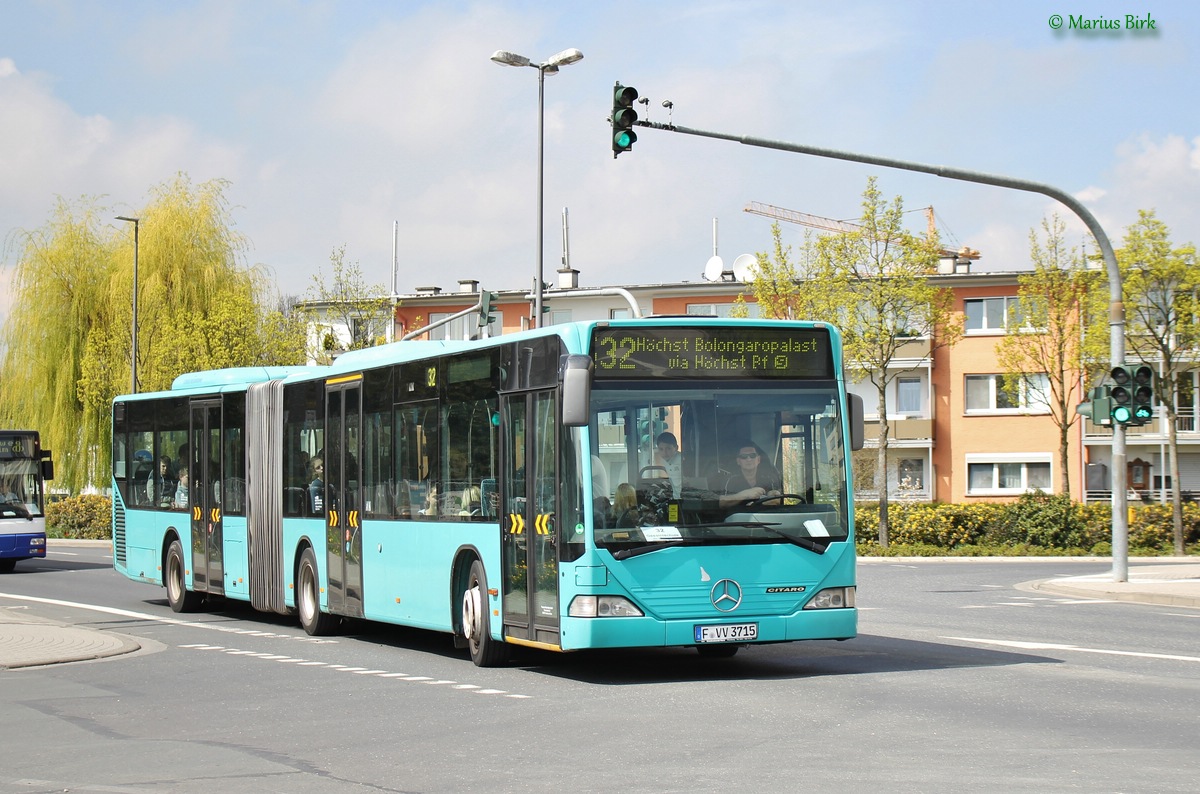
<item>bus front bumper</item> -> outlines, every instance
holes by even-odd
[[[693,646],[698,644],[699,629],[710,627],[743,627],[734,631],[703,631],[706,636],[728,636],[734,644],[772,643],[805,640],[836,640],[853,638],[857,632],[857,608],[806,610],[789,616],[703,617],[665,621],[649,617],[586,618],[562,617],[562,649]],[[741,640],[749,624],[753,624],[754,640]]]
[[[44,533],[17,533],[0,535],[0,558],[17,559],[42,558],[46,557],[46,537]]]

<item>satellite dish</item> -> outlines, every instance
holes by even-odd
[[[735,280],[745,283],[753,279],[754,272],[753,269],[757,267],[757,256],[750,254],[742,254],[735,259],[733,265],[733,272]]]
[[[715,282],[721,280],[722,273],[724,272],[724,264],[722,258],[717,255],[713,255],[707,262],[704,269],[703,275],[706,280]]]

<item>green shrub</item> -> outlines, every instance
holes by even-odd
[[[878,543],[878,503],[864,502],[855,505],[857,547],[862,556],[1016,556],[1079,555],[1111,556],[1111,503],[1073,503],[1067,496],[1028,493],[1009,503],[950,504],[898,502],[889,504],[889,547],[883,550]],[[1129,531],[1130,554],[1144,556],[1173,552],[1171,505],[1147,505],[1132,509]],[[1194,552],[1200,540],[1200,504],[1184,503],[1185,546]]]
[[[1129,523],[1129,547],[1170,552],[1174,548],[1173,525],[1173,509],[1171,504],[1151,504],[1135,508],[1132,512],[1132,519]],[[1200,505],[1190,502],[1183,504],[1183,532],[1185,545],[1200,541]]]
[[[83,495],[66,499],[47,505],[46,513],[47,533],[49,537],[77,539],[107,539],[111,537],[111,499],[98,495]]]

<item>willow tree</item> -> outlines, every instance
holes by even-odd
[[[1153,366],[1159,377],[1157,391],[1166,419],[1173,514],[1173,542],[1175,554],[1185,554],[1178,454],[1177,419],[1180,402],[1195,404],[1195,395],[1191,375],[1200,341],[1200,272],[1193,243],[1177,247],[1172,244],[1168,227],[1151,211],[1139,210],[1139,221],[1127,228],[1123,246],[1116,254],[1122,272],[1123,296],[1127,314],[1126,341],[1132,355],[1128,361],[1141,360]]]
[[[1007,333],[996,345],[997,360],[1005,373],[1004,387],[1014,406],[1024,394],[1026,404],[1045,408],[1059,431],[1059,464],[1062,494],[1070,494],[1069,463],[1069,430],[1079,420],[1074,407],[1084,400],[1086,384],[1104,369],[1108,358],[1107,295],[1101,271],[1088,270],[1076,249],[1066,246],[1064,221],[1056,214],[1042,222],[1042,237],[1030,230],[1030,256],[1034,271],[1018,275],[1018,300],[1006,324]]]
[[[60,201],[50,222],[40,230],[23,233],[14,281],[14,305],[4,327],[6,377],[0,380],[0,419],[40,430],[56,454],[59,483],[71,490],[108,484],[110,408],[113,397],[130,391],[134,242],[128,226],[112,222],[114,210],[100,210],[93,199],[74,207]],[[246,242],[234,231],[224,196],[225,182],[215,181],[196,186],[182,175],[154,189],[149,204],[135,214],[139,217],[137,387],[139,391],[164,390],[182,372],[220,367],[303,362],[302,325],[265,309],[267,280],[261,271],[248,268],[241,262]]]
[[[44,228],[19,234],[16,240],[21,250],[12,279],[12,308],[5,322],[3,375],[0,379],[0,423],[40,431],[43,445],[56,453],[58,484],[75,491],[88,483],[88,471],[97,469],[101,460],[106,460],[109,428],[105,412],[86,402],[79,390],[91,339],[99,327],[106,333],[111,320],[107,315],[112,242],[94,205],[85,201],[75,207],[60,198]],[[128,357],[123,371],[128,379]],[[128,353],[128,327],[124,349]]]
[[[890,429],[886,398],[895,380],[912,369],[897,364],[909,355],[901,351],[915,338],[930,339],[930,354],[939,347],[954,344],[961,335],[961,320],[953,311],[953,291],[936,286],[930,278],[935,272],[941,249],[936,234],[913,235],[903,227],[903,199],[886,200],[871,176],[862,195],[862,213],[856,229],[842,234],[818,236],[809,240],[797,267],[804,287],[796,292],[790,306],[801,316],[831,319],[842,331],[848,375],[870,381],[877,393],[879,430],[874,481],[879,500],[879,539],[881,546],[888,546],[888,456]]]

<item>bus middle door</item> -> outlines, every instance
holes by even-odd
[[[362,539],[359,473],[361,426],[361,396],[362,374],[327,380],[326,387],[325,509],[327,541],[328,602],[330,613],[354,617],[363,617]]]
[[[555,391],[502,395],[501,404],[504,471],[502,486],[502,534],[504,630],[505,637],[527,644],[555,648],[561,647],[558,601],[558,553],[556,511],[558,483],[557,470],[557,399]]]
[[[182,465],[189,465],[190,484],[191,536],[193,586],[196,591],[217,594],[224,594],[222,511],[218,490],[220,486],[222,453],[221,446],[222,405],[220,398],[191,401],[190,462]]]

